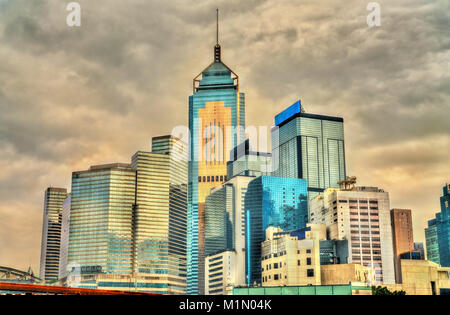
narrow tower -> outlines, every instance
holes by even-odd
[[[214,49],[214,61],[193,80],[193,94],[189,98],[190,152],[188,194],[188,237],[187,242],[188,246],[187,263],[187,294],[204,294],[204,235],[205,199],[209,194],[210,190],[227,180],[227,162],[229,158],[229,152],[244,139],[245,111],[245,95],[239,92],[239,76],[222,62],[221,49],[219,42],[219,12],[217,9],[216,42]]]

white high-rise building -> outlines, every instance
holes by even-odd
[[[208,252],[210,256],[205,257],[205,294],[226,294],[226,287],[231,285],[234,286],[245,285],[246,281],[245,270],[245,250],[246,246],[245,241],[246,224],[245,209],[245,196],[248,184],[256,177],[244,176],[236,176],[220,186],[212,190],[210,195],[206,201],[205,238],[206,243],[205,248]],[[219,270],[223,270],[223,277],[217,277]],[[218,249],[214,253],[210,248]],[[230,268],[227,263],[232,263]],[[223,193],[225,189],[229,193]],[[224,218],[219,221],[218,218]]]
[[[61,231],[62,206],[67,197],[67,190],[62,188],[54,188],[50,187],[45,192],[42,236],[41,253],[40,266],[40,278],[46,281],[53,281],[58,280],[59,272],[60,243]]]
[[[375,187],[356,187],[349,189],[340,189],[330,188],[325,190],[324,194],[313,199],[310,204],[309,217],[311,223],[326,224],[328,237],[332,240],[348,240],[349,246],[348,263],[359,264],[375,268],[376,280],[381,283],[390,284],[395,283],[394,257],[391,225],[389,193]]]

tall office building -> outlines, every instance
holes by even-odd
[[[187,148],[180,140],[170,136],[152,138],[152,152],[137,152],[132,158],[132,169],[136,171],[136,202],[134,206],[134,215],[133,219],[134,237],[133,252],[134,260],[133,273],[152,278],[152,283],[148,283],[148,287],[154,287],[156,291],[167,294],[186,294],[186,228],[187,220],[186,216],[187,198]]]
[[[375,187],[354,187],[349,189],[338,189],[330,188],[325,190],[324,194],[316,197],[310,202],[310,223],[326,224],[328,237],[331,240],[348,240],[348,264],[361,264],[375,269],[377,281],[388,284],[395,284],[394,256],[391,223],[389,193]]]
[[[64,202],[62,207],[61,230],[60,252],[59,263],[59,275],[58,279],[63,279],[67,277],[68,271],[67,269],[69,241],[70,221],[70,214],[71,198],[70,193]]]
[[[205,294],[225,294],[226,285],[240,286],[246,284],[245,271],[245,234],[246,228],[245,195],[247,191],[247,186],[256,177],[244,176],[235,176],[223,184],[212,190],[210,195],[206,198],[205,229]],[[217,276],[218,268],[229,273],[226,280]],[[224,263],[232,261],[234,265],[230,267],[224,266],[221,267],[216,264],[220,261]]]
[[[396,283],[402,283],[401,272],[400,255],[406,252],[414,250],[414,241],[412,221],[412,215],[411,210],[407,209],[392,209],[390,213],[391,213],[391,219],[392,231],[393,245],[395,264],[395,269]]]
[[[169,136],[152,138],[152,152],[137,152],[132,158],[132,164],[112,164],[92,167],[87,171],[73,173],[70,219],[70,229],[68,265],[73,268],[68,280],[71,283],[76,282],[74,286],[140,291],[167,294],[184,294],[186,290],[186,250],[187,166],[187,148],[179,140]]]
[[[227,170],[228,152],[244,140],[244,133],[240,131],[245,127],[245,95],[239,91],[239,76],[221,61],[221,47],[218,41],[214,49],[214,61],[199,75],[194,80],[194,93],[189,98],[190,157],[189,167],[188,198],[188,221],[187,290],[188,294],[204,294],[204,227],[205,199],[209,194],[210,190],[227,180]]]
[[[433,219],[428,221],[428,226],[425,230],[426,244],[427,260],[431,261],[437,264],[440,264],[439,247],[438,237],[437,230],[436,219]]]
[[[307,179],[308,185],[308,191],[310,199],[323,192],[325,188],[339,187],[338,181],[346,179],[346,169],[343,118],[306,113],[303,109],[300,100],[275,117],[275,126],[272,131],[272,158],[274,166],[273,176]]]
[[[441,212],[436,215],[437,225],[437,232],[439,247],[440,264],[444,267],[450,267],[450,183],[443,187],[443,195],[440,199],[441,208]]]
[[[283,230],[296,230],[305,227],[308,222],[308,211],[307,182],[303,179],[262,176],[253,180],[249,183],[245,197],[246,221],[246,265],[247,283],[251,285],[255,283],[261,284],[261,244],[265,239],[265,232],[268,227],[279,227]]]
[[[116,164],[93,166],[88,170],[72,173],[72,185],[69,238],[68,265],[76,266],[77,272],[103,274],[131,274],[133,270],[133,224],[132,220],[135,201],[135,191],[136,173],[129,164]]]
[[[40,278],[46,281],[58,280],[59,272],[60,241],[61,237],[61,228],[62,210],[63,204],[67,197],[67,190],[62,188],[48,188],[45,192],[42,237],[40,267]]]

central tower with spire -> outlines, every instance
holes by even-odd
[[[187,272],[187,294],[204,294],[204,234],[205,200],[211,189],[227,181],[227,163],[230,157],[230,151],[245,139],[245,95],[239,91],[239,78],[237,74],[222,62],[221,49],[219,42],[219,10],[217,9],[216,44],[214,48],[214,61],[193,79],[193,94],[189,98],[190,157],[189,166],[188,201]]]

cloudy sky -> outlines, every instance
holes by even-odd
[[[70,188],[71,171],[86,169],[91,165],[113,162],[127,162],[136,150],[149,150],[151,137],[170,133],[174,126],[187,124],[188,97],[192,91],[192,79],[212,60],[215,41],[215,7],[221,8],[221,42],[224,62],[240,75],[241,89],[246,95],[247,125],[273,125],[273,116],[300,98],[309,113],[344,116],[348,174],[357,176],[361,185],[379,186],[390,192],[392,207],[413,209],[416,240],[423,241],[425,223],[438,209],[442,187],[450,178],[449,150],[450,142],[450,8],[449,0],[381,0],[381,27],[369,28],[366,22],[368,1],[282,0],[226,0],[218,1],[196,0],[111,0],[95,1],[81,0],[82,27],[69,28],[66,23],[68,0],[0,0],[0,264],[25,269],[30,265],[38,271],[39,263],[44,189],[49,186]]]

